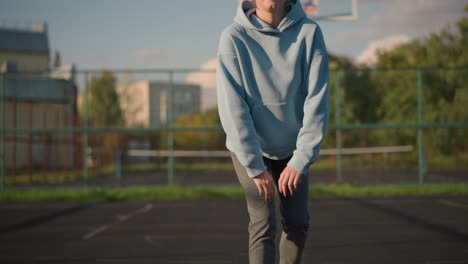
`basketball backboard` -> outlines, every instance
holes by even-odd
[[[358,18],[357,9],[357,0],[325,0],[321,1],[317,0],[300,0],[303,6],[304,10],[308,16],[315,20],[320,20],[343,21],[355,20]]]

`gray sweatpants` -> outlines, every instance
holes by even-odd
[[[275,206],[274,201],[270,203],[265,202],[260,196],[257,187],[252,178],[249,178],[245,169],[238,160],[235,154],[231,151],[231,156],[235,170],[246,197],[247,207],[250,218],[248,229],[249,233],[249,260],[250,264],[255,264],[260,263],[271,264],[275,264],[275,243],[276,229]],[[302,175],[296,191],[292,197],[289,195],[286,197],[279,195],[282,231],[279,247],[279,264],[300,263],[302,253],[306,239],[309,225],[308,200],[308,175]],[[291,157],[281,160],[274,160],[264,157],[264,161],[275,182],[276,187],[278,190],[278,180],[281,173],[286,166]]]

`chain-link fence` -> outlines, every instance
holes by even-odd
[[[96,186],[165,185],[169,184],[188,185],[215,185],[238,184],[229,154],[224,145],[225,137],[217,116],[215,71],[183,70],[81,70],[66,78],[47,73],[5,73],[0,76],[0,163],[1,188],[55,186]],[[310,167],[310,183],[339,183],[368,184],[446,182],[466,182],[468,178],[468,68],[419,68],[415,69],[334,69],[330,74],[331,106],[328,131],[322,146],[321,157]]]

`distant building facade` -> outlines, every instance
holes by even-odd
[[[40,71],[48,71],[50,68],[50,61],[48,35],[47,28],[47,24],[42,24],[34,27],[29,30],[23,30],[4,28],[0,28],[0,60],[3,71],[7,71],[8,66],[10,70],[23,72]]]
[[[0,28],[0,73],[3,77],[5,113],[2,122],[6,129],[64,128],[77,126],[78,121],[76,100],[77,94],[77,88],[75,82],[75,70],[73,66],[67,66],[51,68],[51,63],[47,29],[47,25],[43,24],[27,30]],[[7,170],[7,175],[14,174],[19,170],[44,169],[72,169],[78,166],[79,158],[76,134],[68,133],[20,134],[10,133],[5,135],[5,162]]]
[[[127,126],[132,127],[138,126],[147,127],[166,126],[169,117],[168,114],[168,83],[162,82],[155,82],[144,80],[142,81],[137,81],[124,85],[118,87],[117,91],[119,95],[120,102]],[[197,113],[201,111],[200,100],[200,86],[196,85],[173,83],[174,95],[174,113],[173,120],[175,121],[179,116],[187,114]]]

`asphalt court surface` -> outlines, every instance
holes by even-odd
[[[100,203],[47,202],[37,203],[0,203],[0,263],[179,263],[248,263],[247,247],[248,235],[247,231],[248,217],[244,199],[216,199],[164,201],[139,201]],[[371,198],[358,198],[354,199],[334,198],[310,199],[309,204],[311,225],[302,263],[414,263],[441,264],[468,263],[468,196],[454,196],[432,197]],[[278,224],[278,235],[282,227]]]

